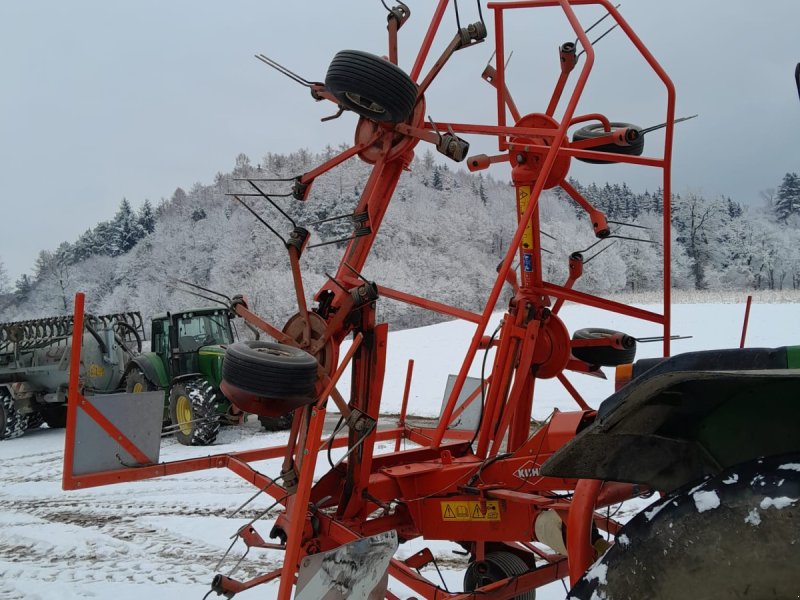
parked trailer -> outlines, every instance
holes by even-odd
[[[797,434],[800,379],[797,348],[745,349],[680,355],[655,363],[634,362],[632,337],[600,327],[570,333],[558,314],[567,301],[646,321],[663,330],[663,356],[670,357],[671,162],[676,92],[670,78],[609,0],[524,0],[488,3],[494,25],[494,62],[483,69],[482,79],[497,91],[491,125],[428,120],[424,95],[454,53],[483,43],[489,34],[483,18],[458,30],[424,76],[423,69],[450,2],[439,0],[413,65],[407,72],[398,66],[398,32],[411,15],[404,3],[388,8],[388,59],[351,49],[334,56],[323,83],[306,80],[263,55],[258,58],[309,89],[314,100],[327,100],[358,115],[354,146],[292,181],[292,196],[304,202],[315,179],[354,155],[374,166],[351,218],[354,230],[337,271],[307,305],[299,257],[309,248],[310,229],[294,222],[285,242],[299,311],[280,329],[238,303],[229,308],[276,340],[228,346],[220,389],[242,410],[270,416],[294,413],[288,445],[166,463],[150,458],[126,437],[126,468],[86,469],[75,424],[92,410],[71,394],[63,488],[76,489],[211,468],[228,468],[284,507],[263,536],[255,520],[237,531],[233,542],[247,547],[284,551],[283,566],[242,582],[231,572],[214,576],[210,592],[228,598],[269,581],[279,580],[277,599],[401,598],[387,587],[387,575],[419,597],[441,600],[534,599],[536,588],[569,577],[575,599],[793,597],[800,588],[800,438]],[[518,225],[481,312],[473,312],[370,281],[361,275],[398,181],[420,143],[432,143],[441,154],[474,170],[509,163]],[[559,186],[587,215],[601,252],[607,239],[624,236],[567,179],[573,159],[599,164],[626,163],[657,169],[661,175],[664,309],[656,313],[573,288],[592,258],[579,249],[568,256],[569,278],[561,284],[545,280],[539,211],[542,191]],[[474,323],[475,331],[435,428],[413,427],[402,421],[392,428],[378,428],[389,328],[377,319],[376,304],[389,298]],[[651,70],[666,108],[652,119],[664,125],[644,128],[577,110],[596,58],[584,7],[599,6]],[[563,13],[564,42],[554,52],[560,72],[546,109],[523,115],[510,93],[505,23],[546,7]],[[455,541],[469,558],[461,590],[447,590],[425,573],[439,571],[431,549],[396,555],[397,547],[413,539]],[[576,411],[555,413],[531,434],[531,414],[538,379],[557,379],[576,401]],[[616,366],[626,384],[594,411],[566,376],[571,372],[599,375],[602,366]],[[662,496],[623,527],[604,510],[612,505],[657,492]],[[462,135],[495,138],[499,154],[468,156],[469,145]],[[489,332],[488,323],[506,284],[514,293],[498,329]],[[342,415],[339,428],[323,438],[323,425],[330,401]],[[453,426],[471,405],[479,408],[476,428],[465,431]],[[646,133],[661,128],[665,134],[652,155],[643,154]],[[347,450],[321,477],[316,472],[331,447]],[[276,202],[253,178],[236,200],[255,195]],[[470,368],[481,360],[486,369],[474,391],[466,388]],[[280,473],[262,473],[253,463],[283,457]],[[349,402],[336,389],[347,366],[352,367]],[[394,441],[394,452],[376,453],[377,441]],[[340,356],[340,345],[350,335],[353,342]],[[402,410],[404,416],[411,376],[410,368]],[[112,424],[104,424],[109,437],[118,434]],[[618,87],[629,82],[619,70]],[[402,439],[415,445],[400,451]]]
[[[52,427],[64,427],[66,422],[69,363],[74,318],[70,315],[48,318],[0,323],[0,439],[10,439],[23,435],[26,430],[39,427],[43,422]],[[80,368],[81,389],[86,393],[108,393],[122,388],[125,369],[133,356],[141,351],[144,332],[141,315],[136,311],[96,316],[86,315],[85,328],[88,335],[84,337],[81,349],[83,358]]]

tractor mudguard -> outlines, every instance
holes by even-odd
[[[603,402],[595,420],[542,465],[542,475],[554,477],[598,479],[643,484],[660,491],[671,491],[689,482],[720,472],[727,467],[760,457],[800,451],[800,443],[795,426],[800,418],[800,368],[796,368],[797,347],[771,349],[722,350],[688,353],[661,360]]]
[[[134,367],[138,367],[144,373],[148,380],[161,389],[167,389],[170,384],[168,376],[162,360],[157,353],[151,352],[147,352],[138,355],[130,361],[127,370],[128,372]]]

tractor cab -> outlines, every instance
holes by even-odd
[[[232,314],[228,310],[221,308],[204,308],[157,316],[152,319],[152,351],[159,355],[167,369],[170,378],[201,371],[200,363],[204,348],[208,354],[221,353],[221,348],[212,349],[213,346],[223,346],[233,343],[234,339],[231,322]]]

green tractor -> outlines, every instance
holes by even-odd
[[[246,415],[232,404],[222,393],[219,387],[222,376],[222,366],[226,346],[234,342],[233,313],[226,308],[215,307],[197,309],[154,316],[152,320],[151,351],[140,354],[131,360],[126,372],[126,392],[133,393],[162,389],[165,393],[164,431],[174,431],[179,442],[185,445],[209,445],[215,441],[221,424],[241,424]],[[260,422],[270,432],[291,427],[291,414],[280,417],[259,417]]]

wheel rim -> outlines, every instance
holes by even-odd
[[[132,391],[132,393],[141,393],[144,391],[144,387],[142,383],[138,382],[134,384]]]
[[[352,103],[365,110],[375,114],[384,114],[386,111],[384,107],[368,98],[352,92],[346,92],[345,95]]]
[[[176,419],[181,431],[185,435],[190,435],[192,432],[192,416],[191,403],[186,395],[180,395],[177,400],[176,405]]]

